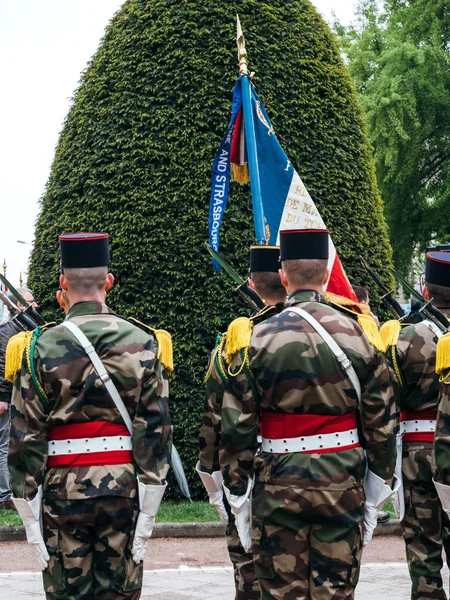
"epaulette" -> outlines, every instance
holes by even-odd
[[[29,358],[31,345],[36,343],[38,337],[48,328],[56,325],[56,323],[52,322],[37,327],[34,331],[22,331],[11,337],[8,342],[5,357],[5,379],[12,383],[19,372],[20,372],[24,353],[26,351]],[[28,364],[30,372],[31,373],[30,364]]]
[[[385,350],[385,346],[379,332],[377,325],[371,315],[370,308],[366,305],[358,303],[352,300],[338,295],[325,292],[324,297],[327,303],[331,305],[335,308],[351,316],[357,320],[365,335],[369,342],[379,351],[384,352]]]
[[[204,379],[204,383],[207,383],[212,373],[215,364],[223,382],[226,383],[227,379],[227,373],[226,366],[224,363],[222,353],[223,355],[223,348],[226,341],[226,333],[218,333],[216,339],[216,343],[215,348],[211,356],[210,362]]]
[[[230,323],[228,327],[226,336],[225,353],[227,363],[230,365],[234,355],[245,349],[249,346],[254,325],[259,323],[274,315],[279,313],[283,308],[283,303],[278,303],[273,306],[267,306],[262,309],[250,317],[239,317]]]
[[[449,379],[450,371],[450,333],[447,333],[440,337],[437,344],[436,357],[436,373],[440,375],[440,381],[443,383],[450,383]]]
[[[132,317],[126,319],[145,331],[150,332],[156,337],[158,344],[158,352],[157,356],[168,372],[172,372],[174,370],[173,359],[173,352],[172,341],[170,333],[162,329],[155,329],[143,323]]]
[[[387,321],[381,326],[380,331],[380,336],[384,345],[386,351],[389,347],[398,345],[397,344],[402,325],[398,320],[394,319]]]

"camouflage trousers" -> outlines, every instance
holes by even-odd
[[[261,600],[261,593],[259,583],[255,571],[252,553],[246,553],[240,541],[239,535],[236,528],[234,517],[229,509],[228,504],[224,496],[224,502],[228,512],[229,520],[226,533],[227,535],[227,543],[230,559],[233,565],[234,570],[235,590],[235,600]]]
[[[444,590],[441,572],[443,566],[442,551],[444,547],[448,563],[450,555],[450,528],[449,518],[443,510],[432,481],[431,459],[432,451],[432,443],[410,443],[404,444],[402,463],[405,504],[405,516],[402,522],[402,531],[406,546],[406,552],[409,570],[412,583],[411,594],[411,600],[435,599],[446,600],[447,596]]]
[[[253,550],[256,573],[259,578],[263,599],[286,600],[338,600],[354,598],[354,590],[359,578],[364,514],[364,493],[362,487],[339,491],[332,491],[325,488],[312,490],[256,482],[253,499]]]
[[[81,500],[55,500],[43,499],[43,514],[44,538],[50,557],[49,567],[43,572],[44,588],[48,600],[90,600],[98,598],[102,600],[137,600],[141,594],[143,566],[134,564],[130,552],[138,510],[137,499],[113,496],[103,496]]]

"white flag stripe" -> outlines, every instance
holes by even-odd
[[[277,239],[277,246],[280,242],[280,231],[289,230],[316,229],[327,229],[309,193],[298,174],[295,170],[293,176],[286,200],[280,223]],[[336,255],[336,250],[330,235],[329,240],[329,253],[328,266],[330,273],[333,267]]]

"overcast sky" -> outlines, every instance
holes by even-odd
[[[124,0],[0,0],[0,65],[2,76],[2,92],[0,96],[0,182],[0,262],[5,258],[8,266],[7,276],[14,285],[18,285],[20,271],[26,272],[30,246],[17,243],[17,239],[31,244],[38,210],[38,201],[43,193],[63,121],[68,111],[72,95],[77,86],[80,74],[97,48],[106,26],[113,15],[120,7]],[[353,19],[355,0],[312,0],[326,19],[330,21],[332,10],[344,24]]]

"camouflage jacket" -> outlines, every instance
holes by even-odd
[[[219,460],[219,450],[221,438],[221,414],[223,397],[228,387],[229,381],[228,367],[223,349],[226,342],[226,334],[219,334],[217,340],[216,347],[211,354],[206,379],[206,387],[204,408],[200,438],[200,451],[199,458],[201,471],[211,473],[220,469]],[[267,307],[252,317],[253,323],[260,323],[269,317],[281,311],[282,307],[281,303],[273,307]],[[240,355],[235,358],[233,369],[240,368],[242,359]]]
[[[231,381],[223,398],[220,461],[226,485],[237,495],[244,494],[249,477],[255,470],[256,480],[278,485],[314,489],[321,487],[336,490],[344,490],[361,484],[365,472],[364,447],[370,469],[389,483],[392,477],[395,460],[395,406],[388,368],[383,355],[370,345],[357,322],[328,305],[320,294],[308,290],[297,292],[290,297],[286,306],[299,306],[314,316],[329,333],[350,359],[361,383],[362,398],[359,406],[355,389],[327,345],[310,324],[295,314],[284,311],[254,327],[248,353],[248,365],[253,377],[254,384],[242,373]],[[342,415],[355,412],[359,419],[361,447],[338,452],[319,454],[296,453],[276,454],[261,453],[254,457],[261,410],[289,414]]]
[[[400,410],[417,410],[422,411],[426,410],[437,409],[439,390],[439,378],[435,371],[437,336],[426,321],[402,327],[396,346],[388,349],[388,356],[392,369],[392,378],[396,400]],[[446,316],[450,318],[450,311],[443,311]]]
[[[168,382],[165,370],[157,358],[157,343],[152,335],[113,313],[106,305],[94,302],[80,302],[71,308],[66,318],[74,322],[90,340],[119,392],[132,420],[133,429],[132,450],[135,463],[104,466],[46,468],[47,454],[47,434],[53,426],[98,421],[123,424],[118,410],[96,373],[88,356],[69,331],[64,326],[57,326],[44,330],[37,341],[34,354],[34,363],[38,382],[47,397],[48,408],[41,400],[29,372],[26,351],[23,358],[21,371],[15,380],[12,401],[9,465],[12,489],[16,497],[32,500],[39,485],[44,485],[44,496],[56,499],[79,499],[105,495],[136,496],[136,473],[144,484],[160,484],[166,475],[170,459],[171,427],[168,406]]]
[[[433,476],[435,480],[446,485],[450,485],[450,391],[449,376],[441,385],[439,403],[435,436],[433,448],[432,468],[433,472]]]

